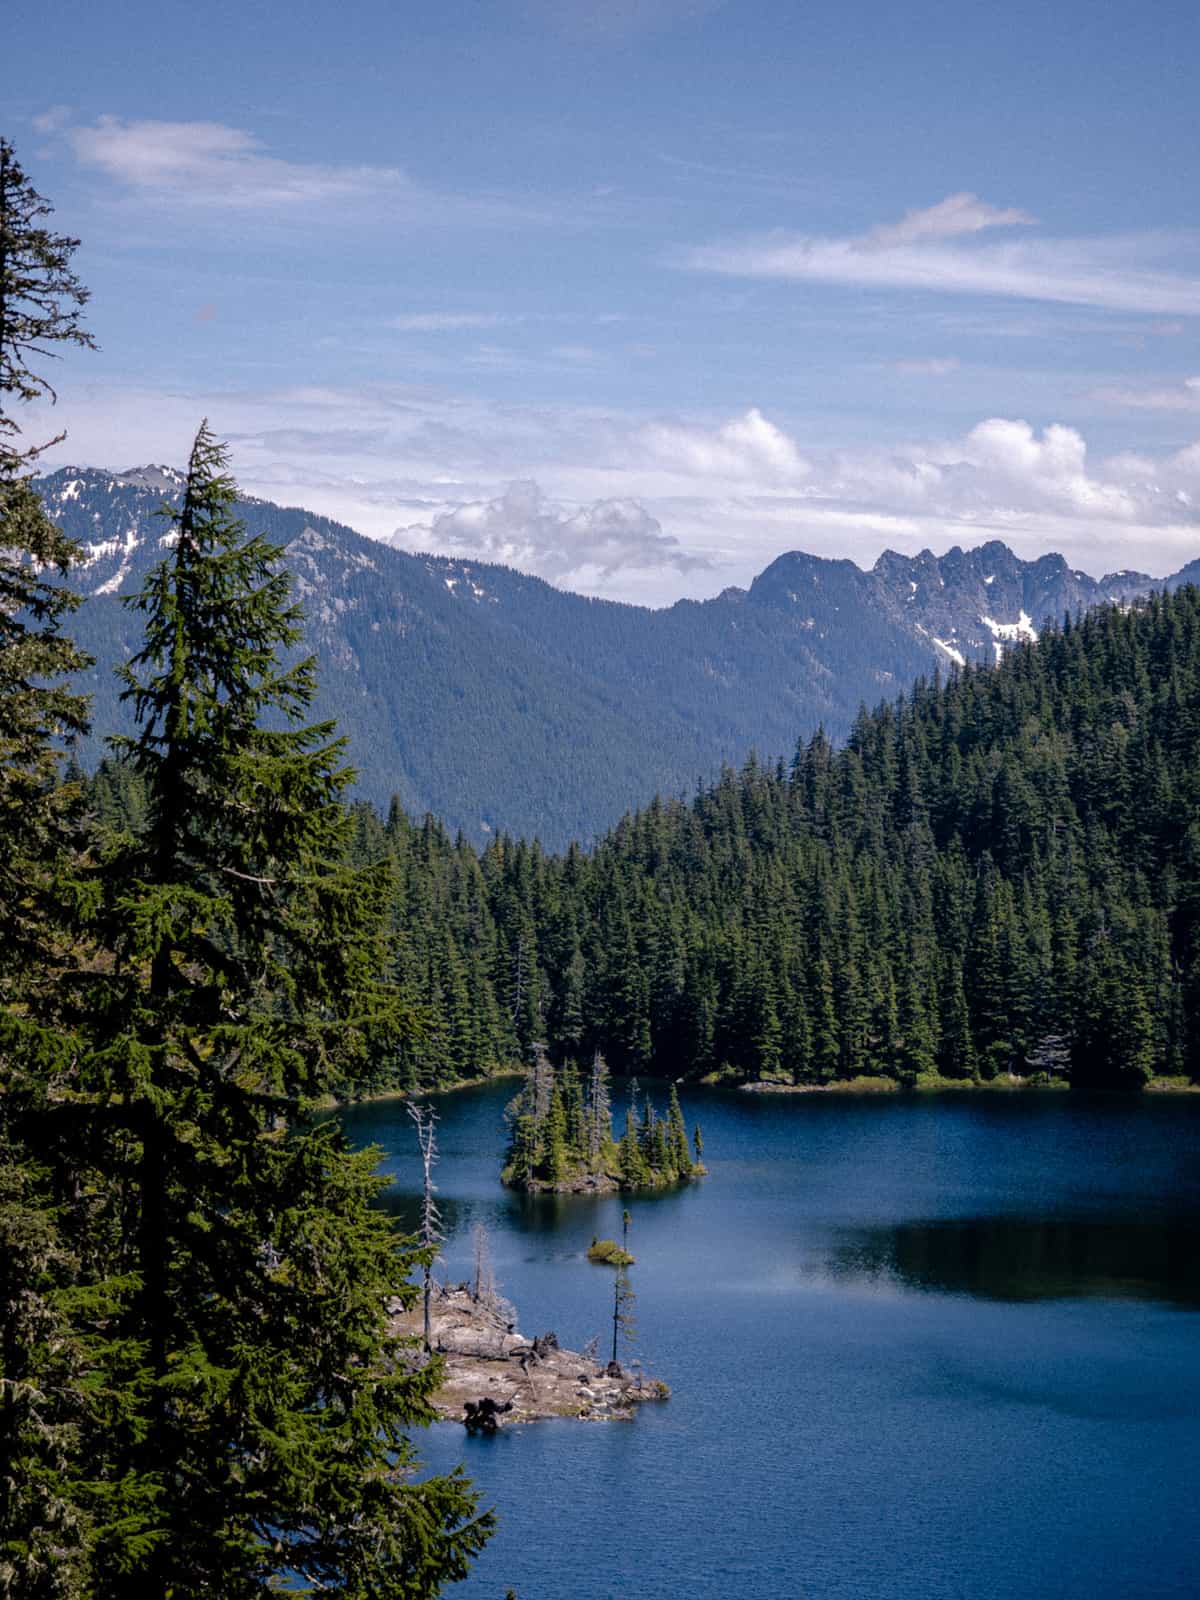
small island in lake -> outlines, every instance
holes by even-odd
[[[634,1264],[636,1258],[614,1240],[595,1238],[586,1253],[588,1260],[593,1263],[622,1267]]]
[[[455,1286],[432,1285],[432,1347],[443,1363],[444,1380],[432,1398],[433,1407],[447,1420],[461,1420],[470,1431],[493,1432],[500,1425],[557,1417],[572,1417],[592,1421],[630,1419],[640,1403],[670,1398],[667,1384],[612,1362],[601,1365],[592,1345],[582,1354],[561,1348],[553,1332],[529,1340],[517,1331],[514,1308],[499,1295],[475,1294],[466,1283]],[[407,1310],[396,1301],[389,1321],[392,1333],[421,1339],[423,1312],[419,1303]],[[424,1353],[413,1349],[413,1358],[423,1361]]]
[[[636,1079],[620,1140],[613,1137],[608,1067],[598,1051],[585,1080],[573,1060],[556,1068],[540,1045],[524,1086],[507,1109],[512,1132],[501,1179],[507,1186],[528,1192],[597,1193],[671,1187],[704,1175],[701,1132],[695,1128],[694,1149],[689,1142],[676,1087],[672,1087],[666,1116],[660,1116],[647,1095],[639,1106]]]

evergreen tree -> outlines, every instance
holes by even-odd
[[[673,1084],[670,1095],[667,1121],[669,1133],[669,1164],[680,1177],[690,1176],[692,1165],[690,1157],[687,1134],[679,1099],[677,1084]]]
[[[636,1339],[636,1325],[634,1315],[635,1296],[626,1265],[622,1263],[617,1266],[614,1280],[612,1362],[619,1366],[619,1354],[622,1347],[632,1345]]]
[[[77,242],[40,225],[51,209],[26,178],[8,141],[0,137],[0,904],[5,922],[0,948],[0,1595],[51,1599],[86,1594],[91,1549],[114,1500],[92,1478],[82,1452],[88,1422],[114,1402],[110,1367],[80,1325],[81,1311],[100,1318],[108,1307],[107,1286],[80,1284],[86,1215],[70,1170],[78,1050],[63,1009],[61,975],[73,958],[70,908],[79,900],[72,851],[81,795],[78,781],[60,784],[61,742],[86,728],[86,702],[62,681],[87,663],[60,626],[79,602],[64,582],[78,549],[49,521],[29,474],[43,446],[22,445],[18,406],[54,391],[32,364],[55,354],[55,345],[92,343],[80,320],[88,296],[70,266]]]
[[[29,474],[44,445],[23,447],[16,406],[54,392],[29,363],[52,355],[56,344],[92,345],[80,319],[88,296],[69,265],[79,242],[38,225],[52,210],[29,183],[8,141],[0,137],[0,903],[5,909],[4,951],[0,956],[0,1003],[8,1007],[15,996],[6,990],[18,968],[24,978],[49,965],[45,943],[48,931],[60,925],[55,868],[61,864],[79,794],[78,786],[57,783],[62,740],[86,729],[86,701],[60,681],[89,664],[60,626],[80,602],[63,580],[78,557],[78,547],[50,522]]]
[[[82,1157],[95,1176],[132,1277],[116,1326],[144,1346],[133,1420],[94,1444],[93,1470],[114,1483],[131,1476],[151,1497],[97,1556],[94,1595],[251,1597],[298,1573],[304,1588],[364,1597],[434,1595],[442,1581],[462,1575],[491,1528],[459,1478],[408,1483],[413,1457],[405,1429],[430,1419],[436,1367],[407,1372],[386,1327],[388,1300],[413,1301],[409,1273],[419,1257],[372,1202],[382,1186],[372,1152],[354,1154],[336,1126],[307,1124],[308,1107],[405,1028],[395,997],[382,982],[390,868],[347,866],[354,829],[340,801],[351,776],[329,724],[302,725],[314,689],[311,660],[288,660],[301,634],[275,547],[242,534],[223,450],[203,426],[192,451],[173,552],[131,603],[146,616],[145,643],[124,673],[142,732],[123,749],[149,796],[146,833],[118,840],[103,867],[104,901],[96,924],[110,957],[85,991],[96,1032],[87,1083],[96,1116]]]
[[[39,224],[54,210],[29,182],[9,141],[0,136],[0,395],[26,402],[42,397],[56,398],[46,375],[33,369],[29,362],[45,360],[56,352],[46,347],[65,343],[92,348],[95,342],[81,320],[89,295],[70,265],[80,240],[57,234]],[[0,422],[5,448],[11,451],[18,429],[14,418],[7,411]]]
[[[633,1106],[627,1109],[624,1133],[620,1142],[618,1156],[621,1185],[626,1188],[636,1188],[645,1186],[649,1178],[648,1166],[644,1156]]]

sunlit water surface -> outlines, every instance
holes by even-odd
[[[447,1423],[419,1439],[425,1461],[440,1472],[461,1461],[500,1517],[499,1531],[456,1596],[555,1600],[848,1598],[854,1600],[1175,1597],[1200,1595],[1200,1097],[1080,1100],[1066,1095],[782,1098],[694,1091],[683,1098],[686,1118],[702,1120],[709,1177],[697,1186],[632,1202],[639,1356],[675,1393],[628,1424],[539,1423],[480,1440]],[[553,1328],[572,1349],[608,1326],[613,1275],[583,1258],[592,1237],[619,1235],[621,1198],[518,1198],[498,1186],[508,1084],[441,1097],[439,1188],[450,1278],[469,1275],[473,1223],[486,1222],[499,1279],[529,1335]],[[414,1135],[401,1103],[379,1102],[342,1114],[354,1141],[379,1143],[395,1183],[387,1202],[411,1222],[419,1177]]]

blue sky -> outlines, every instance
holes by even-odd
[[[318,510],[405,545],[508,560],[571,588],[653,604],[714,593],[792,547],[869,562],[881,551],[1005,539],[1025,556],[1056,548],[1093,572],[1134,565],[1161,574],[1200,554],[1200,186],[1197,169],[1200,8],[1161,0],[1025,4],[627,0],[441,0],[441,4],[97,4],[16,2],[4,127],[63,228],[77,234],[100,353],[71,355],[58,371],[60,459],[122,468],[151,459],[181,462],[200,415],[231,441],[238,476],[249,491]]]

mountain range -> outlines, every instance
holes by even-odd
[[[861,706],[894,696],[919,676],[998,658],[1010,643],[1035,637],[1046,620],[1200,579],[1200,558],[1166,580],[1127,570],[1095,580],[1053,553],[1025,562],[998,541],[944,555],[884,553],[871,569],[797,552],[781,555],[744,589],[659,610],[579,596],[508,567],[397,549],[310,512],[247,498],[239,507],[248,527],[280,544],[307,617],[307,645],[317,656],[321,689],[316,715],[337,717],[364,796],[384,806],[394,794],[411,813],[431,812],[478,844],[500,831],[539,837],[549,849],[592,840],[624,812],[659,793],[684,793],[754,748],[763,759],[789,758],[799,739],[821,726],[835,738],[846,734]],[[103,736],[131,726],[112,668],[139,648],[140,618],[121,604],[165,552],[168,526],[155,512],[181,498],[183,476],[167,466],[120,473],[66,466],[37,482],[52,518],[85,548],[73,580],[85,599],[71,626],[95,662],[85,686],[93,697],[93,738],[81,752],[86,763],[101,754]]]

